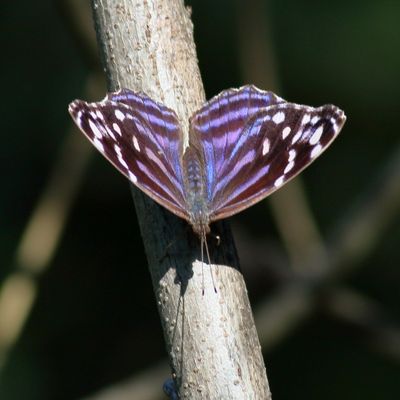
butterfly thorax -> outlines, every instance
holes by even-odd
[[[207,204],[207,195],[205,177],[201,159],[197,150],[194,147],[187,149],[183,157],[183,176],[185,183],[186,193],[185,193],[187,208],[189,215],[189,220],[195,233],[202,236],[210,231],[209,224],[210,223],[209,212]]]

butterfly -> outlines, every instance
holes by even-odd
[[[159,204],[178,216],[188,221],[204,243],[206,234],[210,232],[210,223],[233,215],[249,207],[268,196],[297,175],[320,155],[338,135],[346,120],[344,112],[334,105],[326,105],[316,108],[288,102],[271,92],[260,90],[251,84],[240,88],[225,90],[207,102],[191,116],[189,123],[189,145],[184,149],[183,133],[176,113],[162,104],[153,100],[144,94],[125,89],[110,93],[100,102],[89,103],[77,99],[69,105],[69,112],[79,128],[95,147],[124,175],[135,185]]]

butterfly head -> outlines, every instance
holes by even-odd
[[[190,223],[192,227],[194,232],[199,236],[204,237],[210,232],[209,221],[210,223],[209,218],[207,213],[201,210],[196,211],[198,212],[192,213],[190,215]]]

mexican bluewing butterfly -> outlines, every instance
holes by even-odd
[[[316,108],[287,102],[271,92],[263,91],[251,85],[236,89],[226,90],[209,101],[190,118],[189,146],[184,150],[180,124],[174,111],[142,94],[123,89],[109,94],[100,102],[92,103],[76,100],[69,105],[69,112],[80,129],[100,152],[123,174],[135,185],[157,202],[178,216],[188,221],[203,241],[210,230],[209,224],[237,213],[265,198],[298,174],[326,149],[339,133],[346,119],[344,112],[331,104]]]

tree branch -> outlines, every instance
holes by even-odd
[[[208,267],[203,271],[199,257],[200,243],[187,224],[161,208],[133,187],[133,194],[160,314],[173,375],[181,398],[197,399],[246,398],[257,398],[270,399],[270,394],[265,369],[243,278],[239,271],[236,252],[230,230],[226,223],[215,224],[212,228],[222,239],[221,247],[211,243],[212,260],[220,264],[212,266],[218,292],[214,293]],[[129,1],[93,0],[94,20],[110,90],[124,87],[143,92],[175,110],[180,119],[183,131],[187,134],[189,117],[204,101],[204,92],[198,68],[189,12],[180,0],[135,0]],[[203,276],[205,280],[206,294],[202,295]]]

